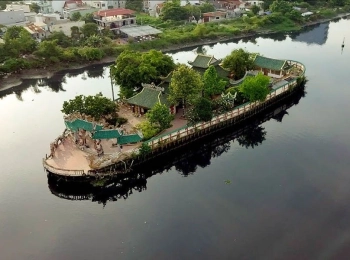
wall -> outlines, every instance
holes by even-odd
[[[75,22],[69,22],[56,24],[49,27],[49,30],[52,32],[57,31],[61,31],[66,35],[70,37],[71,35],[71,27],[76,26],[81,27],[86,23],[83,21],[79,21]]]
[[[16,11],[0,11],[0,24],[5,25],[17,23],[26,21],[25,20],[24,12],[23,10],[20,10]]]

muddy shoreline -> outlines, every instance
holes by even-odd
[[[58,68],[52,67],[45,69],[30,69],[22,71],[21,73],[8,75],[4,78],[0,79],[0,91],[9,90],[7,89],[13,88],[20,85],[25,79],[31,79],[50,78],[59,72],[61,73],[67,70],[67,72],[86,68],[90,67],[94,65],[109,65],[113,63],[117,57],[117,56],[113,57],[106,57],[102,60],[85,64],[75,65],[65,68]],[[218,39],[212,40],[204,40],[200,42],[197,42],[190,44],[173,45],[166,48],[161,49],[161,51],[166,52],[174,52],[188,49],[198,47],[198,46],[215,44],[221,42],[226,42],[234,40],[239,40],[248,38],[253,37],[266,36],[280,33],[282,32],[270,31],[262,31],[257,33],[243,34],[245,35],[223,37]],[[324,19],[309,23],[303,25],[301,30],[306,28],[312,26],[324,23],[343,18],[350,16],[350,13],[345,13],[329,19]]]

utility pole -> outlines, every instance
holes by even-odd
[[[111,74],[111,67],[109,67],[110,71],[109,73],[111,85],[112,93],[112,100],[115,101],[114,93],[113,82]]]

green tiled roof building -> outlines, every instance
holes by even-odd
[[[214,66],[219,76],[223,78],[229,78],[230,76],[230,71],[225,69],[224,68],[220,66],[221,60],[217,59],[213,56],[206,55],[202,54],[197,54],[196,58],[192,62],[188,62],[192,67],[194,69],[198,71],[199,73],[204,74],[204,73],[211,65]]]
[[[142,84],[143,88],[141,91],[132,97],[125,101],[132,107],[133,113],[138,114],[136,115],[141,115],[145,114],[148,110],[152,109],[157,103],[163,104],[169,107],[171,113],[174,114],[177,112],[175,106],[171,105],[168,100],[169,83],[166,82],[167,78],[164,78],[162,83],[158,87],[153,84]],[[170,81],[171,76],[171,72],[168,76]]]
[[[270,74],[274,75],[278,77],[281,77],[288,74],[291,68],[291,67],[287,60],[283,60],[273,59],[257,55],[254,60],[254,65],[256,70],[260,70],[264,75],[268,75]]]

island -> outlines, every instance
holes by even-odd
[[[306,83],[305,66],[298,61],[269,58],[259,54],[247,52],[239,48],[222,60],[218,59],[213,56],[198,52],[196,59],[185,64],[174,64],[170,57],[156,51],[151,51],[142,55],[151,55],[163,61],[162,68],[167,67],[161,74],[154,73],[151,63],[148,67],[152,72],[151,82],[141,82],[132,89],[125,83],[121,87],[121,99],[111,100],[99,94],[86,97],[81,95],[63,104],[64,122],[66,127],[60,136],[50,144],[50,152],[43,160],[43,165],[51,179],[63,182],[93,182],[97,180],[112,178],[130,173],[133,169],[160,155],[187,145],[193,141],[209,135],[214,135],[219,130],[245,121],[263,112],[273,105],[290,96]],[[136,53],[122,53],[111,67],[111,75],[116,83],[123,83],[124,78],[118,70],[126,57],[140,56]],[[129,66],[142,66],[131,62],[123,71],[133,70],[134,74],[128,76],[137,79],[138,70]]]

